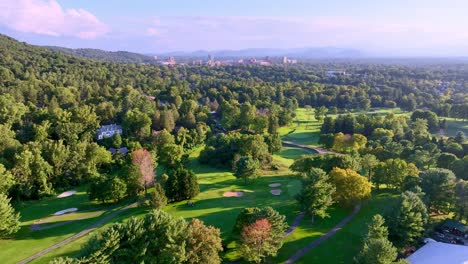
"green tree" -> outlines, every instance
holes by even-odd
[[[302,189],[296,198],[301,206],[311,217],[313,224],[314,220],[314,216],[318,216],[322,218],[329,217],[327,210],[333,203],[333,197],[335,193],[335,187],[329,183],[329,177],[322,169],[313,168],[303,174]]]
[[[371,189],[371,185],[367,179],[363,176],[359,174],[355,171],[351,169],[334,168],[329,174],[331,182],[335,185],[336,189],[334,199],[338,202],[346,206],[350,206],[363,200],[370,196]]]
[[[454,211],[457,218],[461,220],[468,220],[468,181],[460,180],[459,180],[456,185],[455,190],[455,200],[454,207],[455,205]]]
[[[4,194],[0,192],[0,238],[4,238],[16,233],[20,228],[20,220],[19,222],[20,217],[19,213],[16,213],[10,203],[10,199]]]
[[[460,144],[464,143],[464,142],[466,139],[465,133],[462,131],[458,131],[456,134],[455,138],[453,139],[458,143]]]
[[[155,190],[154,193],[151,194],[150,205],[153,209],[161,209],[165,206],[167,205],[168,200],[166,196],[164,188],[162,187],[160,183],[156,183],[154,186]]]
[[[266,219],[270,225],[269,238],[268,245],[264,245],[268,248],[266,251],[260,250],[262,254],[261,254],[260,258],[271,256],[276,256],[277,251],[281,248],[283,242],[284,234],[288,226],[286,221],[285,216],[280,214],[271,207],[263,207],[261,208],[255,207],[251,208],[244,208],[238,216],[236,220],[235,225],[233,230],[234,234],[241,236],[241,242],[243,238],[242,234],[245,228],[253,224],[262,219]],[[258,254],[252,254],[248,253],[252,260],[258,259]]]
[[[386,219],[389,224],[389,238],[400,248],[402,248],[411,245],[417,241],[417,240],[423,233],[429,217],[427,211],[426,206],[418,195],[410,191],[406,191],[401,196],[395,207]]]
[[[179,163],[181,162],[184,152],[182,147],[176,144],[166,144],[159,148],[159,163],[160,163],[168,167],[174,167]]]
[[[161,114],[161,127],[169,132],[171,132],[174,130],[175,126],[175,119],[173,114],[172,111],[168,110],[164,110]]]
[[[426,194],[425,198],[429,209],[434,210],[445,212],[449,212],[452,207],[453,207],[455,195],[455,184],[456,178],[452,171],[445,169],[438,168],[434,168],[421,172],[420,177],[421,181],[421,185],[422,191]]]
[[[219,252],[223,251],[222,242],[220,235],[221,234],[220,230],[211,226],[207,226],[201,221],[195,218],[193,218],[188,225],[188,234],[186,248],[186,263],[193,264],[203,263],[206,264],[217,264],[221,263],[221,259],[219,255]]]
[[[365,242],[361,251],[355,259],[356,263],[363,264],[388,264],[393,263],[397,256],[397,250],[389,240],[385,238],[380,239],[370,239]]]
[[[315,118],[318,122],[322,122],[324,119],[324,117],[326,113],[329,110],[324,106],[319,106],[321,107],[315,108],[315,113],[314,111]]]
[[[241,156],[235,163],[234,168],[235,166],[235,173],[234,173],[236,177],[244,179],[244,183],[247,184],[247,181],[249,178],[254,179],[257,177],[257,171],[259,168],[259,163],[256,159],[255,161],[251,156]]]
[[[143,139],[149,136],[151,131],[151,118],[146,114],[136,109],[135,110],[131,110],[126,113],[123,119],[122,126],[126,134],[134,136],[140,139]]]
[[[166,194],[167,198],[171,201],[180,201],[193,198],[199,194],[199,186],[197,178],[195,174],[191,171],[180,166],[170,170],[168,174],[168,179],[166,183]]]
[[[0,162],[0,194],[8,194],[11,187],[14,185],[15,181],[10,171],[8,171]]]
[[[457,157],[455,154],[445,152],[440,154],[437,160],[437,167],[442,168],[448,169],[451,167],[452,163],[459,159]]]
[[[186,249],[188,234],[188,224],[181,218],[175,218],[165,212],[158,210],[154,210],[143,218],[132,218],[122,223],[117,223],[106,229],[89,240],[83,247],[80,254],[83,263],[183,263],[187,260]]]
[[[365,173],[366,174],[369,181],[370,182],[372,182],[373,171],[375,167],[379,164],[379,160],[377,159],[375,155],[370,154],[366,154],[361,157],[361,161],[362,169]]]
[[[25,147],[23,150],[15,155],[16,164],[12,171],[13,174],[17,182],[20,195],[27,198],[39,198],[53,194],[52,184],[48,180],[52,173],[52,166],[49,164],[42,158],[39,147],[30,145]]]
[[[116,177],[115,177],[109,181],[107,185],[109,197],[108,198],[112,199],[116,202],[120,201],[121,199],[125,197],[127,191],[127,187],[124,181]]]

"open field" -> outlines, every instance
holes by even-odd
[[[311,146],[318,146],[318,142],[320,134],[320,130],[322,123],[317,121],[314,117],[314,111],[313,109],[309,111],[304,108],[298,108],[296,112],[296,117],[292,123],[288,126],[282,127],[279,130],[280,136],[281,134],[283,140],[287,141],[291,141],[299,144]],[[363,114],[371,115],[384,116],[390,113],[394,113],[396,115],[409,115],[409,112],[402,111],[400,108],[394,108],[390,109],[386,108],[373,108],[366,112],[355,112],[350,114],[356,115]],[[333,114],[329,114],[329,116],[335,118],[339,115]]]

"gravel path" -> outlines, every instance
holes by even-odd
[[[120,214],[128,209],[133,208],[137,206],[137,203],[133,203],[117,211],[115,211],[111,213],[99,221],[80,232],[58,243],[39,252],[19,262],[19,264],[24,264],[34,260],[52,251],[73,241],[87,234],[103,224],[111,219],[116,216]]]
[[[299,250],[286,261],[285,264],[291,264],[298,260],[305,254],[320,244],[327,239],[332,236],[338,231],[346,224],[360,211],[361,207],[361,205],[356,205],[354,209],[350,214],[334,227],[324,235],[314,241],[305,247]]]

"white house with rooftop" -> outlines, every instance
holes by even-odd
[[[122,128],[120,125],[112,124],[110,125],[105,125],[98,129],[97,130],[97,139],[100,140],[106,138],[112,137],[113,135],[117,133],[121,135],[122,135]]]

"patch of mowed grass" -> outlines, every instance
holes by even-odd
[[[76,187],[77,193],[71,197],[61,198],[51,197],[36,201],[28,201],[14,204],[21,216],[20,230],[12,238],[0,240],[0,259],[2,264],[16,263],[69,237],[83,230],[101,219],[113,211],[121,208],[128,201],[124,201],[115,205],[101,205],[94,202],[90,202],[86,193],[87,186]],[[48,229],[33,232],[30,228],[32,224],[41,219],[51,217],[56,212],[68,208],[77,208],[80,210],[106,210],[101,214],[96,215],[87,219],[79,220],[60,226]],[[71,219],[73,215],[65,215],[64,218],[53,222],[56,223],[64,222]]]
[[[352,210],[348,208],[342,208],[336,205],[335,205],[328,210],[330,217],[324,218],[315,217],[313,224],[310,217],[311,216],[306,215],[299,224],[295,231],[290,234],[284,241],[283,247],[279,250],[278,255],[275,259],[275,263],[281,263],[285,261],[295,253],[302,248],[306,246],[323,235],[327,232],[334,226],[347,216]],[[325,263],[324,261],[319,263]]]
[[[127,221],[131,217],[142,217],[148,213],[150,209],[146,208],[137,207],[128,209],[117,216],[113,218],[107,222],[102,226],[96,229],[84,236],[70,243],[52,251],[42,257],[35,260],[30,263],[35,264],[47,264],[52,260],[59,257],[78,257],[81,249],[84,244],[91,238],[100,232],[114,224],[123,222]]]
[[[304,155],[314,155],[318,153],[307,149],[306,149],[291,147],[283,147],[281,151],[277,154],[285,158],[289,159],[294,160]]]
[[[283,140],[290,141],[300,144],[312,146],[317,146],[318,144],[322,122],[317,121],[314,116],[314,109],[308,110],[304,108],[298,108],[296,111],[296,116],[290,125],[282,127],[278,130]],[[403,111],[399,108],[372,108],[368,111],[364,111],[350,112],[349,114],[353,115],[357,115],[362,114],[369,115],[384,116],[390,113],[397,115],[404,115],[409,116],[410,112]],[[349,113],[341,113],[339,114],[328,114],[329,117],[335,118],[340,115],[345,115]]]
[[[464,132],[467,136],[468,134],[468,121],[464,121],[459,119],[438,117],[441,120],[446,119],[446,123],[447,127],[445,131],[445,135],[453,137],[456,136],[457,132],[460,131]]]
[[[299,260],[295,263],[352,263],[354,256],[356,256],[360,250],[362,245],[362,239],[367,231],[367,227],[372,217],[376,214],[382,214],[388,210],[388,209],[398,196],[398,193],[389,192],[388,190],[375,191],[370,200],[363,203],[360,212],[340,230],[337,233],[326,240],[318,246],[307,253]]]

